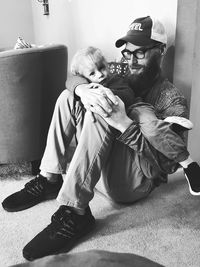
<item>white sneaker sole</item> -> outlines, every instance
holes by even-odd
[[[189,120],[185,118],[177,116],[170,116],[166,118],[165,117],[164,121],[171,123],[177,124],[189,130],[191,130],[193,127],[193,123]]]
[[[188,183],[190,193],[194,196],[200,196],[200,192],[194,192],[191,187],[189,181],[189,180],[186,174],[185,175],[186,179]]]

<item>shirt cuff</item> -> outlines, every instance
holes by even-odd
[[[117,141],[118,140],[123,143],[127,145],[130,145],[133,140],[132,141],[133,132],[138,131],[138,124],[136,122],[132,122],[128,128],[120,135],[117,137]]]

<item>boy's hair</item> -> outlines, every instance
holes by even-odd
[[[107,63],[100,49],[91,46],[86,48],[78,50],[72,59],[71,64],[71,73],[74,75],[83,75],[82,71],[84,67],[90,68],[91,67],[95,65],[96,66],[100,68],[104,67],[107,68]]]

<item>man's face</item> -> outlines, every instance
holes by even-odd
[[[158,62],[158,57],[155,57],[155,51],[157,54],[158,50],[158,46],[150,46],[145,47],[137,46],[131,43],[127,43],[125,47],[125,50],[132,52],[135,52],[135,55],[131,54],[129,60],[127,60],[129,67],[130,73],[134,75],[141,75],[148,69],[156,65],[155,63],[159,64],[160,66],[160,62]],[[142,58],[137,58],[138,52],[140,56],[142,53],[143,55],[143,59],[141,55],[140,57]],[[152,49],[147,49],[150,48]]]
[[[161,52],[160,45],[149,46],[143,47],[134,45],[131,43],[126,43],[125,49],[122,51],[124,56],[125,57],[128,64],[130,73],[129,74],[128,79],[131,86],[132,87],[136,90],[143,91],[145,88],[150,87],[155,79],[155,77],[159,74],[160,70],[161,58]],[[130,53],[134,51],[134,54]]]

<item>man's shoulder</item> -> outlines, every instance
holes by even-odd
[[[145,102],[146,101],[154,105],[160,103],[161,105],[161,103],[165,104],[170,102],[177,98],[180,98],[185,99],[185,98],[182,92],[172,83],[167,79],[165,78],[160,78],[154,85],[148,93],[145,98]]]
[[[175,96],[173,97],[177,96],[184,97],[184,96],[180,89],[179,89],[172,83],[166,78],[164,79],[163,79],[155,85],[155,89],[158,89],[159,93],[163,95],[164,96],[168,97],[169,96]]]
[[[151,91],[149,93],[146,99],[148,103],[152,104],[155,108],[158,117],[163,119],[167,117],[168,116],[180,116],[187,117],[188,115],[187,101],[182,92],[173,84],[166,79],[163,79],[155,84]]]
[[[153,97],[155,102],[165,105],[169,105],[173,103],[174,102],[184,102],[186,103],[187,101],[184,95],[181,91],[180,89],[179,89],[172,83],[167,79],[163,79],[163,80],[156,84],[151,93]]]

